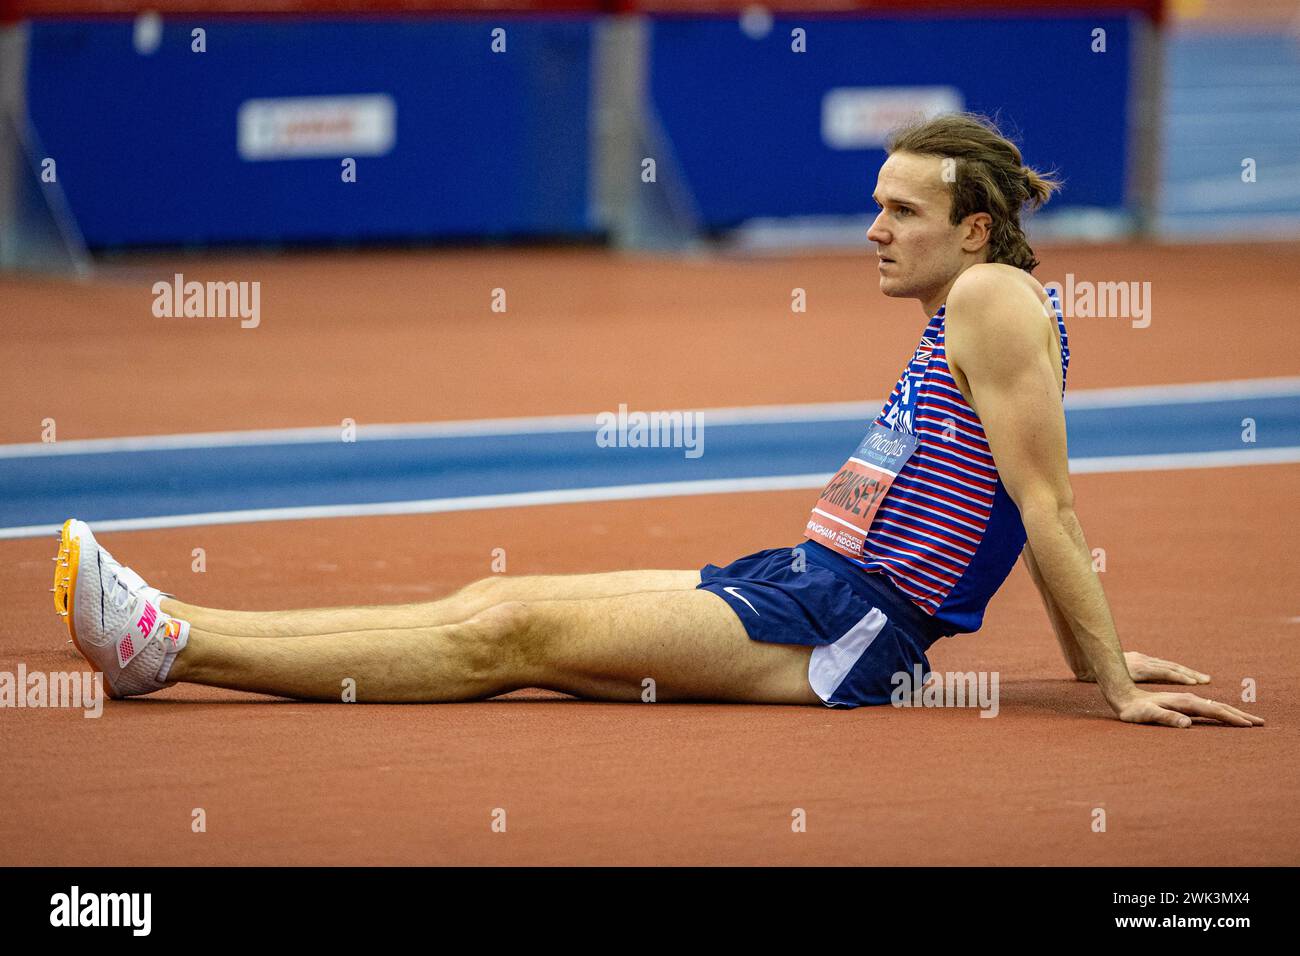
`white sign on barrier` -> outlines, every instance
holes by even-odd
[[[396,105],[386,93],[369,95],[323,96],[247,100],[237,109],[238,153],[246,161],[318,157],[377,156],[387,154],[394,146]]]
[[[831,149],[879,149],[884,147],[887,136],[894,129],[910,121],[964,109],[964,98],[958,88],[947,86],[924,87],[841,87],[828,90],[822,100],[822,139]]]

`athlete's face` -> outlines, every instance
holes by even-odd
[[[891,154],[881,168],[873,198],[880,211],[868,231],[867,238],[876,244],[881,292],[892,297],[911,297],[926,300],[943,291],[968,263],[963,248],[964,226],[950,223],[951,198],[948,183],[943,180],[943,160],[937,156],[896,152]]]

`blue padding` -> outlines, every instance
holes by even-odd
[[[884,153],[879,149],[832,149],[822,141],[821,112],[825,91],[841,87],[953,86],[960,90],[967,110],[1000,114],[1009,133],[1018,134],[1028,162],[1036,168],[1060,168],[1067,188],[1052,204],[1122,208],[1125,195],[1131,30],[1128,19],[1111,17],[878,18],[777,17],[769,34],[757,40],[744,35],[735,18],[694,20],[674,17],[654,21],[651,66],[653,103],[705,227],[728,228],[754,216],[855,215],[875,211],[870,198]],[[807,31],[806,53],[791,50],[791,31],[798,26]],[[1105,29],[1106,53],[1092,53],[1093,30]]]
[[[588,234],[589,70],[593,21],[589,18],[313,20],[212,18],[166,20],[159,49],[147,56],[135,52],[131,20],[34,21],[31,28],[28,88],[30,114],[46,155],[56,159],[59,180],[89,246],[268,241],[310,241]],[[339,157],[245,162],[237,152],[236,114],[246,99],[386,93],[396,102],[396,145],[386,156],[360,157],[356,183],[341,182]],[[506,27],[507,53],[490,52],[491,29]],[[207,52],[191,52],[191,28],[205,28]]]

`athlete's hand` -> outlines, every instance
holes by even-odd
[[[1181,728],[1192,726],[1194,716],[1220,722],[1233,726],[1263,726],[1263,719],[1246,713],[1228,705],[1205,699],[1191,693],[1163,692],[1147,692],[1135,688],[1134,693],[1123,700],[1111,704],[1121,721],[1133,723],[1149,723]]]
[[[1124,653],[1131,679],[1136,682],[1145,682],[1196,684],[1210,683],[1210,676],[1175,662],[1153,657],[1134,651]]]
[[[1134,651],[1128,651],[1124,656],[1131,679],[1135,682],[1148,682],[1186,684],[1190,685],[1210,683],[1210,676],[1178,663],[1150,656]],[[1095,682],[1095,677],[1090,672],[1079,676],[1079,680],[1087,682]]]

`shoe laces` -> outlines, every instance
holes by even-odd
[[[119,608],[127,608],[133,597],[143,591],[146,585],[141,582],[141,577],[129,568],[122,565],[116,560],[105,554],[101,559],[108,565],[113,581],[107,597]],[[128,580],[125,572],[129,572],[132,577]]]

